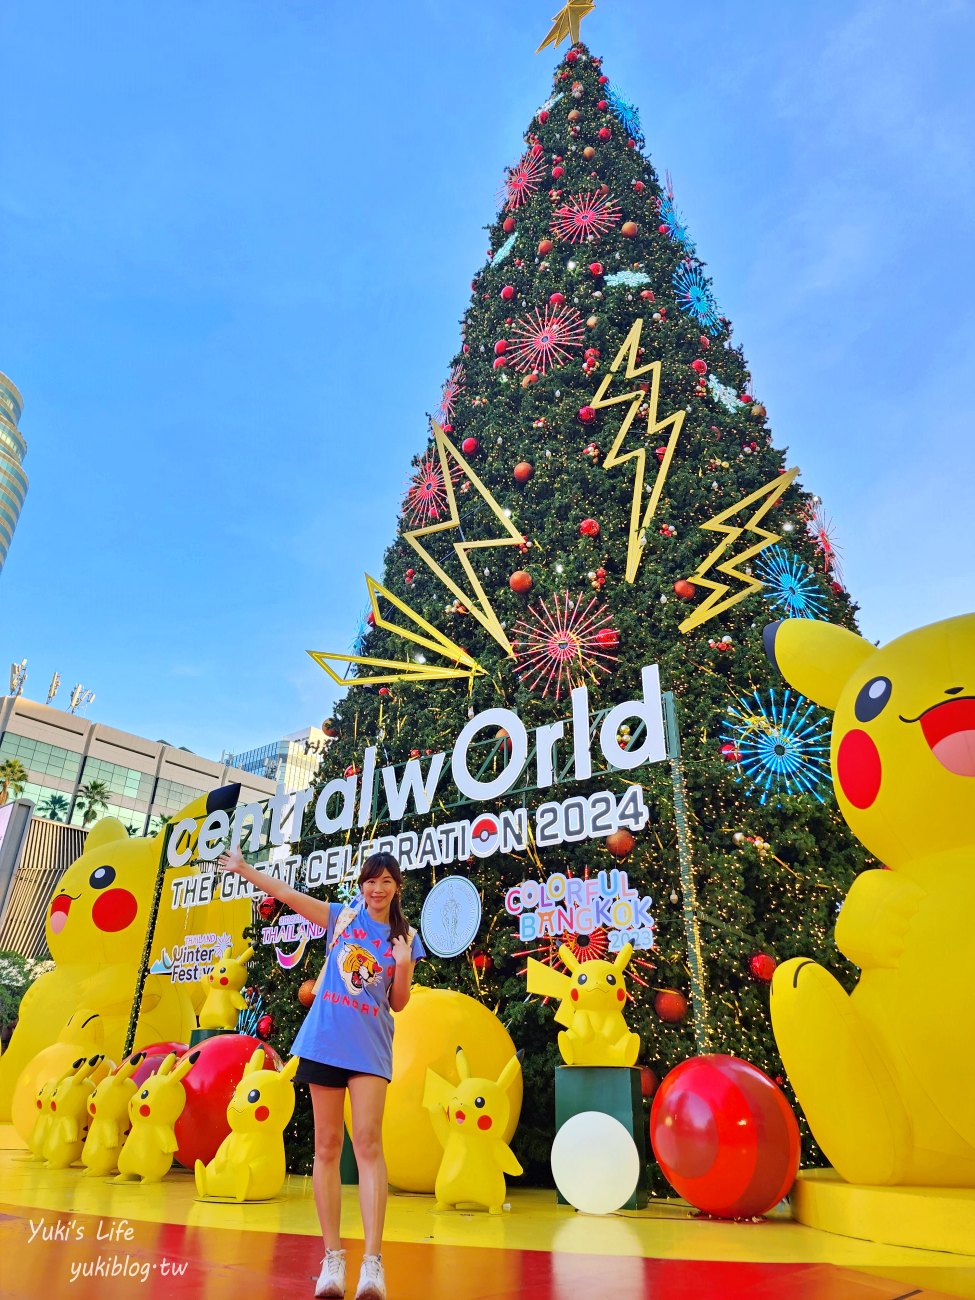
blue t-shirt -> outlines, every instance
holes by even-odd
[[[339,916],[344,909],[334,902],[330,907],[326,936],[327,961],[319,992],[292,1045],[291,1054],[355,1072],[368,1073],[392,1079],[393,1016],[389,1003],[389,990],[395,974],[395,960],[391,949],[389,926],[371,919],[364,900],[332,948],[331,944]],[[412,957],[415,961],[427,956],[418,934],[412,942]]]

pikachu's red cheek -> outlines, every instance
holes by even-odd
[[[855,729],[845,735],[839,745],[836,760],[836,774],[841,790],[849,802],[858,809],[866,809],[874,803],[879,793],[882,782],[882,763],[876,745],[866,731]]]
[[[572,1001],[577,1002],[579,999],[579,994],[577,988],[572,988],[570,995]]]

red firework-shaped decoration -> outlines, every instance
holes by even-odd
[[[534,313],[514,322],[509,331],[512,337],[506,354],[516,370],[534,372],[544,374],[551,367],[564,365],[571,358],[570,349],[581,347],[584,331],[584,322],[578,310],[570,306],[546,306],[543,313],[536,308]]]
[[[551,229],[559,239],[574,243],[597,238],[608,231],[620,220],[621,210],[616,200],[610,195],[603,195],[598,192],[574,195],[555,212]]]
[[[823,570],[838,579],[842,579],[842,568],[840,558],[840,551],[835,542],[832,521],[820,507],[810,511],[806,519],[808,532],[821,559]]]
[[[404,512],[413,526],[422,526],[437,520],[449,513],[449,503],[439,456],[430,450],[422,460],[411,482],[404,505]],[[451,464],[451,479],[454,484],[463,476],[459,465]]]
[[[570,950],[577,961],[584,962],[591,960],[604,959],[608,951],[608,937],[606,931],[600,927],[587,934],[579,933],[568,936],[563,941]]]
[[[542,150],[532,146],[515,166],[509,169],[504,184],[507,210],[515,210],[524,204],[539,188],[545,167],[545,156]]]
[[[438,423],[447,424],[452,420],[457,401],[464,388],[464,372],[462,364],[457,364],[453,368],[444,385],[440,404],[437,413]]]
[[[593,597],[586,603],[582,594],[574,602],[566,592],[561,600],[550,607],[541,599],[538,607],[530,607],[526,619],[519,620],[515,627],[516,672],[531,690],[540,690],[543,698],[553,691],[555,699],[586,680],[596,681],[599,673],[608,673],[617,660],[616,652],[600,644],[599,632],[611,624],[612,616],[607,606]]]

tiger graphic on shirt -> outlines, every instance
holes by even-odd
[[[347,944],[343,949],[339,967],[343,981],[351,993],[359,993],[367,984],[382,979],[383,968],[377,958],[364,947],[358,944]]]

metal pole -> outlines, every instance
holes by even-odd
[[[681,748],[675,698],[672,692],[662,692],[662,699],[664,715],[667,756],[670,764],[682,892],[682,911],[692,995],[693,1025],[696,1051],[700,1054],[708,1052],[708,1009],[698,924],[696,892],[694,883],[691,838],[687,814],[687,794],[682,762]]]

